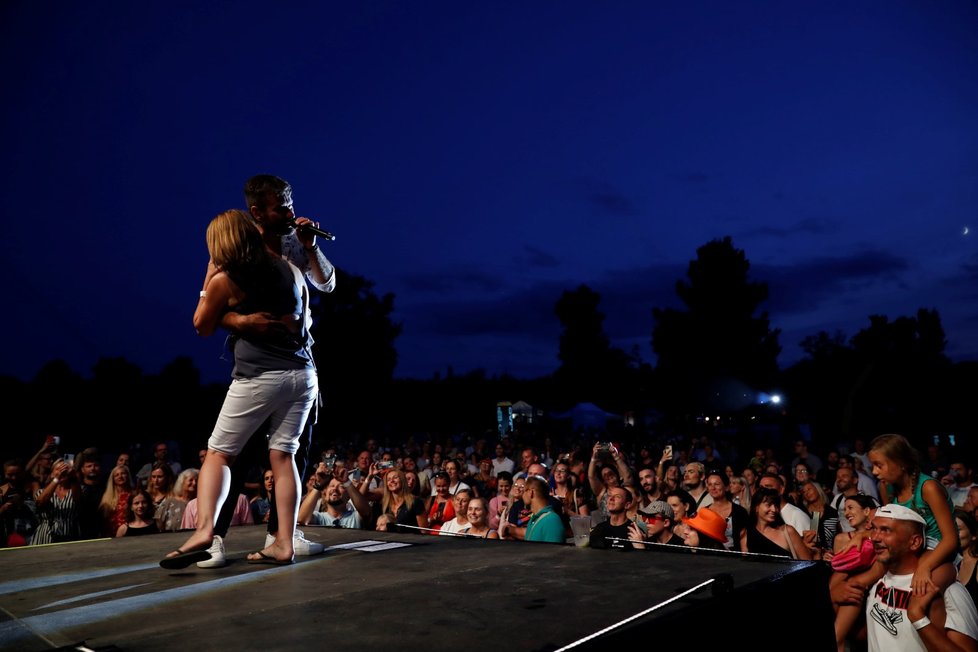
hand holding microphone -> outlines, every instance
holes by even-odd
[[[335,236],[329,232],[316,227],[312,222],[301,224],[297,223],[296,218],[293,217],[290,222],[291,224],[297,231],[305,233],[311,233],[317,236],[331,241],[335,240]]]

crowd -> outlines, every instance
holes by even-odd
[[[902,591],[917,598],[904,600],[904,611],[926,614],[911,624],[922,641],[927,611],[936,594],[963,591],[972,612],[978,593],[978,491],[969,461],[934,444],[922,456],[900,435],[884,435],[868,443],[859,439],[816,453],[803,438],[793,442],[790,452],[765,448],[739,453],[734,442],[698,437],[631,443],[587,440],[529,440],[508,436],[473,440],[448,438],[383,446],[374,438],[359,445],[322,447],[305,482],[298,515],[299,525],[394,531],[416,534],[563,543],[573,537],[573,524],[588,523],[590,548],[649,551],[664,546],[717,550],[716,554],[753,555],[820,561],[824,566],[835,613],[838,649],[878,636],[876,626],[896,635],[892,571],[913,556],[913,570]],[[105,537],[136,536],[196,528],[196,475],[208,452],[203,449],[186,469],[171,454],[171,443],[157,441],[152,454],[134,473],[129,451],[116,455],[113,468],[103,471],[104,457],[90,447],[73,456],[61,453],[58,439],[50,436],[27,463],[9,459],[4,465],[4,482],[0,487],[0,544],[22,546]],[[228,498],[237,502],[232,526],[267,522],[274,489],[273,474],[267,468],[248,469],[245,493]],[[880,598],[881,586],[890,592],[891,604]]]

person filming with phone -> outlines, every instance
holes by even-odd
[[[331,466],[328,459],[321,462],[316,470],[312,487],[304,499],[298,513],[298,521],[303,524],[354,529],[363,529],[363,523],[368,521],[371,515],[370,503],[349,478],[348,470],[342,467],[335,467],[335,457]]]
[[[72,464],[62,458],[54,462],[47,484],[36,492],[35,497],[38,524],[31,541],[30,545],[39,545],[78,540],[81,534],[79,519],[80,493],[77,476]]]
[[[587,474],[591,489],[596,499],[597,510],[607,517],[608,513],[607,505],[608,501],[607,490],[612,487],[627,487],[631,490],[635,490],[632,471],[625,462],[624,457],[616,447],[610,442],[597,442],[593,448]]]

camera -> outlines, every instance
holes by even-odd
[[[65,454],[62,458],[64,462],[70,466],[74,466],[75,455],[73,454]]]
[[[329,455],[324,453],[322,456],[322,461],[325,466],[329,471],[334,469],[337,457],[336,455]]]
[[[598,442],[598,451],[606,453],[612,451],[612,446],[611,442]]]
[[[393,469],[395,465],[394,461],[390,460],[382,460],[377,463],[377,469],[382,471],[387,470]]]

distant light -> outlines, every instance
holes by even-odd
[[[781,401],[781,396],[779,395],[772,395],[771,398],[771,402],[775,404],[779,404]]]

